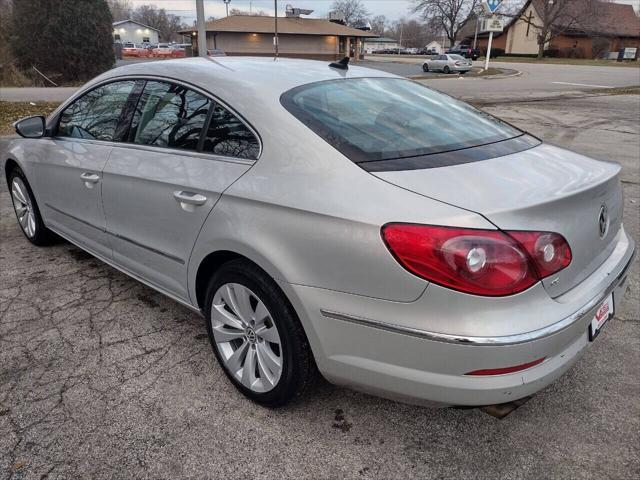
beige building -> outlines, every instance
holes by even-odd
[[[345,56],[356,57],[354,52],[363,52],[363,39],[377,37],[374,34],[321,19],[294,17],[278,17],[279,55],[286,57],[336,60]],[[274,54],[274,36],[275,26],[274,17],[241,15],[223,18],[206,24],[207,49],[220,49],[228,55],[270,56]],[[193,45],[197,44],[197,32],[184,30],[184,34],[191,33]]]
[[[640,48],[640,19],[631,5],[612,3],[604,1],[591,5],[595,12],[593,16],[585,15],[579,25],[575,19],[581,17],[576,10],[586,4],[580,0],[571,0],[572,3],[564,16],[559,17],[552,28],[553,34],[543,47],[559,57],[598,58],[616,57],[618,50],[627,47]],[[492,49],[502,49],[508,55],[535,55],[539,52],[538,37],[545,5],[543,0],[527,0],[517,15],[506,21],[504,31],[493,35]],[[459,34],[464,43],[473,43],[476,18],[472,17],[465,25]],[[479,33],[476,46],[486,51],[488,33]]]

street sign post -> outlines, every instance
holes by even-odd
[[[502,31],[503,26],[501,21],[494,16],[495,12],[501,4],[503,0],[483,0],[482,5],[484,9],[492,17],[484,21],[486,27],[487,24],[494,25],[494,28],[489,28],[484,31],[489,31],[489,36],[486,55],[484,68],[485,70],[489,68],[489,62],[494,31]],[[497,30],[497,26],[496,21],[500,24],[500,30]]]
[[[489,14],[493,14],[495,13],[502,2],[502,0],[483,0],[482,5],[485,11]]]

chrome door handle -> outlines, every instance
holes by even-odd
[[[183,210],[188,211],[193,211],[195,206],[200,206],[206,203],[207,197],[203,195],[197,193],[186,191],[174,191],[174,197],[180,204]]]
[[[100,180],[100,176],[97,174],[92,173],[88,172],[85,172],[80,175],[81,179],[84,183],[87,188],[93,188],[94,184],[98,182]]]

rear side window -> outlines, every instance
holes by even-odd
[[[185,87],[164,82],[148,81],[140,97],[132,122],[129,135],[129,141],[137,144],[182,149],[197,150],[201,132],[205,125],[211,101],[206,97]]]
[[[225,156],[249,159],[257,159],[259,152],[259,142],[253,133],[236,117],[230,112],[218,104],[214,104],[211,116],[211,120],[204,139],[203,151]]]
[[[282,95],[281,102],[286,109],[330,144],[354,162],[369,170],[368,164],[384,162],[386,168],[396,160],[411,158],[415,168],[427,168],[465,162],[455,160],[457,156],[439,157],[437,164],[429,161],[428,156],[477,147],[509,140],[524,135],[524,133],[497,119],[464,103],[414,82],[398,78],[353,78],[312,83],[295,88]]]
[[[76,138],[94,139],[108,141],[117,141],[122,139],[116,138],[116,132],[124,106],[135,85],[135,81],[122,81],[111,83],[95,88],[82,96],[66,107],[61,114],[57,132],[57,136]]]

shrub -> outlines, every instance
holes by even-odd
[[[89,79],[112,67],[114,62],[111,13],[105,0],[21,0],[13,4],[10,33],[10,44],[17,66],[23,70],[30,70],[34,66],[49,76],[64,81],[80,81]]]

